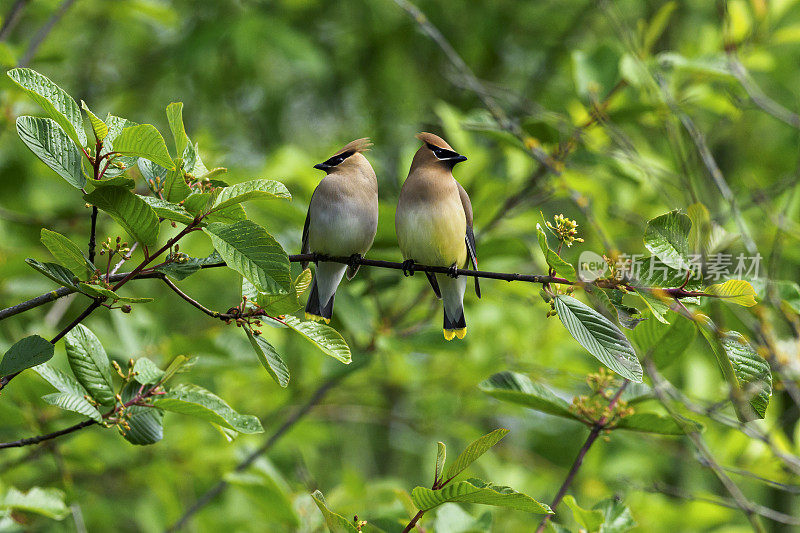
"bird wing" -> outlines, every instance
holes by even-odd
[[[465,242],[467,249],[469,259],[473,270],[478,270],[477,261],[476,243],[473,228],[473,214],[471,201],[466,191],[461,184],[456,181],[458,188],[460,197],[466,218],[466,229]],[[480,298],[481,294],[478,277],[475,277],[475,287],[476,295]]]
[[[309,236],[310,215],[311,205],[311,200],[309,206],[305,220],[304,225],[302,236],[302,240],[301,251],[302,254],[310,253]],[[309,262],[304,260],[301,264],[301,268],[304,270],[309,267]],[[312,201],[313,199],[313,193],[312,195]]]

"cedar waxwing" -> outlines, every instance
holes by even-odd
[[[453,177],[452,170],[455,164],[468,159],[453,150],[447,142],[433,134],[424,132],[415,136],[424,143],[415,154],[407,177],[401,189],[395,219],[396,231],[400,248],[404,258],[404,272],[415,262],[427,265],[449,267],[453,269],[466,267],[468,259],[477,271],[477,262],[471,201],[465,190]],[[461,339],[466,335],[466,324],[463,309],[463,299],[467,283],[466,277],[461,276],[425,273],[436,295],[443,300],[444,312],[443,331],[446,340],[452,340],[456,336]],[[480,297],[478,278],[474,278],[476,294]]]
[[[360,257],[370,249],[376,234],[378,219],[378,186],[374,170],[362,153],[372,146],[367,137],[351,142],[323,163],[317,164],[314,168],[325,171],[326,175],[316,188],[312,196],[305,222],[302,239],[302,253],[317,253],[332,256],[343,256]],[[317,265],[305,311],[306,318],[330,323],[335,293],[346,269],[348,281],[354,277],[360,266],[355,262],[349,265],[320,261]],[[307,269],[308,261],[301,265]]]

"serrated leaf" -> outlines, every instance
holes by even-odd
[[[150,407],[131,405],[126,409],[126,413],[131,416],[127,421],[131,428],[124,430],[123,437],[132,444],[137,445],[148,445],[155,444],[163,438],[163,410],[154,407]],[[127,402],[134,398],[138,392],[141,385],[134,381],[131,381],[122,388],[121,395],[123,402]]]
[[[555,297],[555,308],[561,321],[572,336],[585,348],[602,363],[610,369],[633,382],[642,382],[642,369],[635,352],[630,343],[625,336],[615,325],[602,315],[573,297],[560,295]]]
[[[447,471],[446,476],[447,479],[452,479],[467,468],[471,464],[487,451],[499,442],[510,430],[502,428],[493,431],[477,439],[468,445],[466,449],[457,457],[455,462],[451,464]]]
[[[348,365],[352,360],[351,352],[349,347],[339,333],[331,327],[317,322],[309,321],[302,321],[295,316],[287,315],[281,320],[285,325],[299,333],[312,343],[324,353]]]
[[[724,350],[730,360],[741,388],[747,400],[760,419],[764,418],[772,393],[772,376],[769,363],[756,353],[740,332],[730,331],[723,334],[720,340]]]
[[[0,364],[0,376],[7,376],[44,363],[52,358],[54,353],[54,349],[53,345],[45,339],[37,335],[31,335],[18,341],[9,348],[5,353]]]
[[[156,128],[149,124],[142,124],[140,125],[125,127],[121,132],[113,141],[113,150],[124,155],[141,157],[149,160],[161,166],[171,170],[176,167],[169,154],[167,147],[163,138]]]
[[[654,320],[646,320],[630,334],[631,338],[639,347],[642,353],[648,352],[657,367],[664,368],[676,361],[692,343],[696,335],[696,327],[693,321],[679,315],[678,314],[671,325],[663,325]]]
[[[158,383],[164,376],[165,372],[159,368],[153,361],[145,357],[140,357],[134,364],[133,370],[136,374],[135,378],[138,383],[146,385],[150,385]]]
[[[91,193],[84,196],[84,200],[91,204],[96,206],[108,214],[119,224],[137,241],[146,246],[154,246],[158,241],[159,226],[157,213],[142,198],[123,187],[114,186],[97,189]]]
[[[42,400],[51,405],[83,415],[99,423],[102,422],[102,415],[97,408],[90,403],[85,397],[70,393],[60,392],[46,395],[42,397]]]
[[[155,212],[158,217],[164,219],[182,223],[188,225],[194,221],[194,216],[181,206],[162,199],[150,196],[140,196]]]
[[[446,445],[442,442],[437,442],[437,455],[435,467],[435,473],[434,482],[437,486],[443,480],[442,476],[446,458]]]
[[[647,225],[644,240],[646,248],[668,266],[678,270],[684,270],[690,267],[688,241],[692,223],[689,217],[677,211],[673,211],[650,220]]]
[[[261,292],[287,294],[291,288],[290,266],[287,254],[276,240],[264,228],[249,220],[243,220],[232,224],[212,223],[203,230],[210,236],[214,246],[228,266],[243,275]]]
[[[357,530],[353,524],[342,516],[329,510],[326,502],[321,492],[318,490],[310,495],[323,515],[327,528],[330,533],[357,533]]]
[[[599,533],[623,533],[637,526],[637,525],[631,514],[629,508],[616,498],[610,498],[596,504],[593,509],[602,511],[604,515],[604,520]]]
[[[277,383],[282,387],[287,387],[290,377],[290,373],[283,360],[272,345],[267,341],[261,335],[255,336],[248,328],[244,328],[249,341],[259,360],[262,365],[273,379]]]
[[[191,194],[184,199],[182,204],[187,211],[194,215],[198,215],[206,212],[207,208],[213,194],[206,192],[208,193],[195,193]]]
[[[61,392],[72,394],[82,397],[88,392],[71,376],[47,364],[41,364],[33,368],[39,375],[54,387]]]
[[[215,251],[210,255],[204,258],[188,258],[182,262],[172,262],[159,266],[155,270],[164,273],[173,279],[178,281],[182,280],[201,269],[203,265],[223,263],[222,257]]]
[[[83,254],[79,246],[62,234],[43,228],[41,231],[41,241],[54,257],[65,267],[80,276],[86,276],[87,278],[94,273],[94,267]]]
[[[223,427],[247,434],[262,433],[263,428],[257,417],[249,415],[242,415],[236,412],[223,400],[204,388],[194,385],[179,385],[169,390],[166,394],[157,396],[154,401],[154,405],[159,408],[168,411],[194,416]]]
[[[45,76],[29,68],[16,68],[7,72],[8,76],[30,96],[66,133],[78,146],[86,146],[87,142],[80,110],[74,99],[64,90]]]
[[[634,431],[668,435],[683,435],[685,432],[682,426],[676,422],[671,416],[664,416],[654,413],[637,413],[623,417],[613,426],[617,429],[624,429]],[[703,426],[692,421],[685,420],[682,422],[695,430],[700,431]]]
[[[563,499],[564,503],[571,509],[575,520],[585,531],[594,532],[598,531],[604,521],[604,515],[602,511],[585,509],[579,506],[572,495],[566,495]]]
[[[114,177],[105,177],[101,180],[96,180],[92,178],[88,179],[85,189],[87,192],[91,192],[98,188],[113,186],[119,186],[128,189],[133,189],[136,185],[133,179],[123,176],[116,176]],[[106,176],[108,176],[108,172],[106,172]]]
[[[90,110],[85,102],[81,99],[81,106],[88,116],[90,121],[90,124],[96,139],[102,141],[108,134],[108,127],[106,123],[100,119]]]
[[[255,299],[257,303],[268,315],[275,316],[293,313],[303,307],[300,298],[307,289],[311,282],[312,278],[311,270],[307,268],[300,273],[296,279],[292,282],[292,286],[288,294],[274,294],[260,293],[256,291]]]
[[[62,286],[77,290],[77,285],[78,277],[70,270],[59,264],[46,262],[42,263],[30,258],[26,258],[25,262],[34,269]]]
[[[185,130],[182,116],[183,104],[182,102],[173,102],[167,106],[166,113],[170,129],[172,133],[176,149],[176,153],[179,157],[183,154],[189,144],[189,140]]]
[[[532,382],[527,376],[509,371],[505,371],[493,375],[478,386],[482,391],[499,400],[524,406],[542,412],[561,417],[578,420],[578,418],[570,412],[568,403],[555,395],[539,383]]]
[[[68,360],[74,375],[85,389],[90,393],[93,398],[102,404],[109,405],[115,403],[115,396],[113,382],[111,376],[111,367],[109,359],[102,345],[95,335],[85,326],[79,324],[64,336]]]
[[[179,167],[178,167],[168,171],[164,179],[162,191],[163,196],[169,201],[174,203],[182,201],[190,195],[191,190],[185,180],[183,170]]]
[[[286,187],[281,183],[277,181],[265,179],[257,179],[233,185],[222,189],[216,199],[213,206],[213,211],[218,211],[235,204],[241,203],[245,201],[258,198],[275,199],[286,199],[291,200],[291,195]]]
[[[709,285],[704,291],[726,301],[733,304],[749,307],[756,305],[755,295],[755,291],[753,287],[749,282],[742,280],[736,280],[732,279],[720,284]]]
[[[21,116],[16,121],[17,133],[26,146],[43,162],[50,168],[74,187],[80,189],[86,184],[86,178],[81,170],[82,156],[74,143],[54,120],[28,116]]]
[[[142,176],[147,182],[165,180],[170,171],[170,170],[159,165],[147,159],[139,158],[137,161],[137,165]]]
[[[551,509],[545,504],[538,502],[532,498],[509,487],[492,485],[476,479],[452,483],[438,490],[433,490],[422,487],[415,487],[410,496],[418,509],[426,511],[434,508],[446,502],[455,502],[472,503],[496,506],[540,514],[552,514]]]
[[[38,514],[56,520],[62,520],[70,515],[70,511],[64,501],[65,495],[63,491],[55,488],[47,488],[33,487],[26,492],[22,492],[13,487],[9,487],[9,489],[0,501],[0,509],[6,509],[12,511],[19,511]],[[16,527],[12,530],[16,531]]]
[[[557,274],[570,280],[575,280],[575,271],[574,267],[559,256],[556,252],[549,248],[546,235],[540,224],[537,223],[536,229],[538,237],[538,241],[547,263]]]

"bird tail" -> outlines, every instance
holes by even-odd
[[[346,266],[334,263],[320,262],[317,266],[316,272],[312,284],[311,289],[305,310],[305,318],[316,321],[323,321],[328,324],[331,320],[336,290],[345,272]]]
[[[456,337],[463,339],[466,334],[466,324],[463,306],[463,298],[465,293],[467,281],[467,276],[462,276],[455,279],[441,275],[436,275],[442,295],[444,311],[443,316],[443,332],[445,339],[449,341]]]

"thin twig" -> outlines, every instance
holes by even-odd
[[[57,10],[43,26],[39,30],[31,40],[24,54],[17,65],[20,67],[24,67],[28,65],[36,53],[43,42],[55,26],[72,6],[76,0],[64,0]]]
[[[768,114],[789,125],[800,130],[800,115],[793,112],[769,97],[764,92],[752,79],[744,66],[738,59],[735,53],[732,50],[728,52],[728,60],[730,71],[739,82],[754,104]]]
[[[0,42],[5,41],[14,27],[15,27],[21,17],[22,12],[24,8],[31,0],[17,0],[11,8],[7,16],[6,16],[0,29]]]
[[[91,219],[91,224],[89,242],[88,247],[89,257],[89,261],[93,264],[95,260],[96,236],[96,227],[98,212],[97,206],[92,206]]]
[[[0,443],[0,449],[12,448],[33,445],[65,435],[96,424],[95,420],[91,419],[87,419],[87,420],[61,430],[47,434],[5,443]]]
[[[318,404],[335,385],[348,374],[344,372],[337,374],[330,378],[314,391],[307,401],[290,416],[260,447],[251,453],[237,465],[234,471],[239,472],[246,470],[257,458],[265,453],[304,416],[317,404]],[[213,500],[227,488],[228,482],[224,480],[220,480],[208,490],[189,508],[183,514],[167,531],[171,533],[179,530],[186,526],[194,515]]]
[[[564,481],[550,505],[550,508],[554,511],[562,500],[570,486],[582,464],[585,457],[589,450],[605,428],[609,418],[604,415],[597,423],[593,425],[587,438],[577,455]],[[610,400],[608,406],[608,412],[612,413],[616,404],[624,391],[627,387],[630,381],[626,379]],[[536,530],[536,533],[542,533],[553,514],[548,514],[543,517]]]

